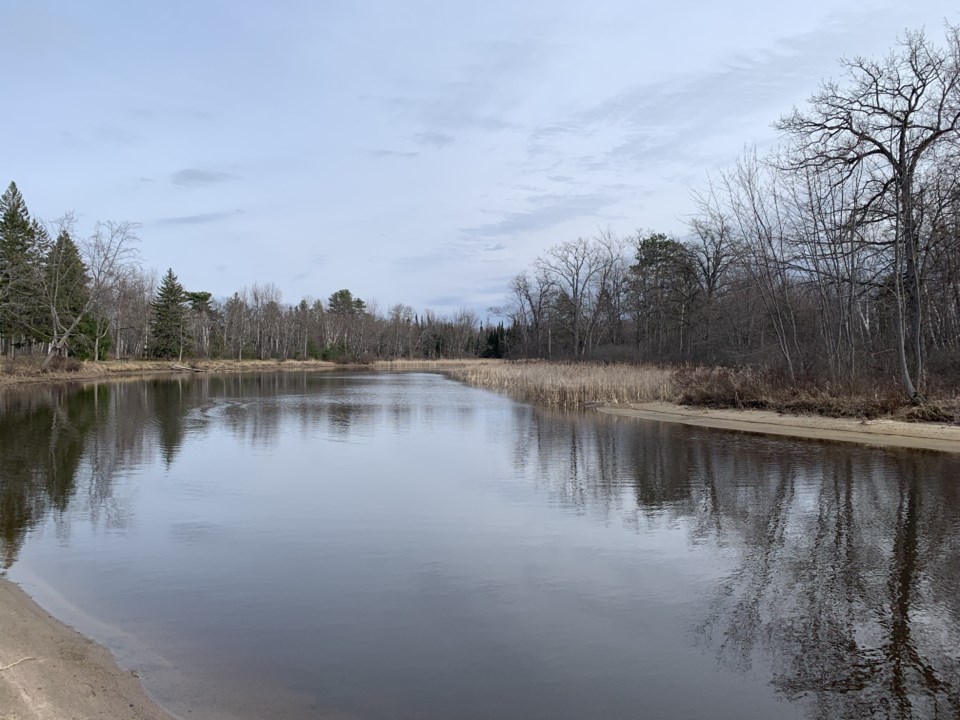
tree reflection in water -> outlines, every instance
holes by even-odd
[[[785,699],[805,704],[812,718],[960,717],[960,460],[948,455],[858,448],[851,445],[789,441],[597,415],[559,414],[514,404],[508,432],[517,474],[533,478],[561,507],[608,522],[618,520],[639,534],[663,521],[683,526],[692,545],[730,557],[735,568],[715,590],[696,629],[697,640],[727,667],[746,672],[771,672],[771,682]],[[280,375],[188,378],[6,391],[0,399],[0,563],[10,568],[30,530],[52,516],[58,533],[69,535],[69,513],[82,513],[99,526],[123,527],[129,512],[113,483],[129,468],[160,456],[169,469],[188,437],[202,435],[213,422],[250,445],[270,444],[292,416],[305,434],[321,426],[332,439],[348,440],[378,415],[398,426],[431,408],[405,404],[400,395],[377,406],[357,379]]]
[[[955,457],[932,453],[869,449],[843,444],[796,442],[657,423],[575,416],[560,420],[554,413],[517,407],[515,456],[538,466],[540,478],[561,503],[609,518],[616,513],[640,531],[646,523],[682,521],[693,543],[718,543],[736,554],[736,569],[717,588],[696,637],[727,666],[742,671],[771,668],[771,682],[783,697],[806,705],[812,718],[960,718],[960,463]],[[550,428],[559,421],[567,424],[563,440]]]

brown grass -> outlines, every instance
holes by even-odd
[[[534,361],[528,362],[498,362],[494,361],[446,370],[449,376],[475,386],[507,393],[522,400],[562,408],[573,408],[597,405],[619,405],[669,399],[671,371],[662,367],[636,365]]]
[[[123,361],[85,361],[81,363],[72,359],[65,367],[54,367],[47,371],[41,370],[41,358],[4,359],[0,364],[0,387],[18,385],[78,380],[100,380],[121,377],[182,372],[173,366],[188,367],[198,372],[254,372],[328,370],[336,367],[333,363],[317,360],[294,361],[262,360],[193,360],[184,362],[139,360]]]

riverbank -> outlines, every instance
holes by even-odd
[[[38,363],[10,363],[0,375],[0,388],[36,384],[77,381],[89,381],[177,373],[217,373],[333,370],[341,366],[331,362],[318,360],[288,361],[268,360],[240,360],[221,359],[217,360],[192,360],[181,363],[174,361],[86,361],[77,364],[73,370],[55,370],[48,372],[41,371]]]
[[[527,402],[566,409],[597,408],[609,413],[701,426],[795,437],[860,442],[865,444],[960,452],[960,428],[956,401],[919,409],[885,395],[866,397],[799,394],[775,388],[746,369],[675,369],[656,366],[542,361],[510,361],[489,359],[380,361],[361,365],[338,364],[319,360],[220,360],[190,360],[189,365],[166,361],[110,361],[81,363],[75,372],[39,372],[39,367],[26,365],[22,371],[0,373],[0,388],[67,381],[95,381],[177,373],[301,372],[359,369],[399,372],[404,371],[438,372],[470,385],[505,393]]]
[[[598,410],[607,414],[710,428],[801,438],[848,442],[878,446],[960,453],[960,426],[932,423],[906,422],[890,419],[861,420],[825,417],[816,415],[787,415],[771,411],[753,410],[729,410],[689,407],[664,402],[651,402],[620,406],[599,406]]]
[[[523,401],[566,409],[595,408],[611,414],[707,427],[804,438],[854,442],[871,445],[960,452],[960,434],[955,401],[917,408],[882,393],[867,397],[830,395],[822,391],[801,393],[774,387],[769,379],[751,375],[748,369],[693,371],[647,366],[534,361],[483,366],[477,365],[447,371],[447,375],[471,385],[509,394]]]
[[[147,697],[136,675],[119,668],[109,651],[60,622],[44,611],[18,587],[6,579],[0,578],[0,717],[4,720],[58,720],[64,718],[90,719],[97,718],[124,718],[130,720],[171,720],[174,716],[166,712]]]

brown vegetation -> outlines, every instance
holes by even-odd
[[[294,361],[264,360],[196,360],[183,365],[168,361],[78,361],[72,358],[66,358],[49,368],[42,368],[40,359],[35,357],[21,357],[13,359],[7,359],[0,363],[0,387],[16,385],[76,380],[95,380],[144,375],[177,373],[187,370],[222,373],[237,372],[257,372],[327,370],[337,367],[332,363],[318,360]]]
[[[449,376],[472,385],[507,393],[522,400],[563,408],[575,408],[596,405],[617,405],[671,399],[671,370],[650,365],[605,364],[584,362],[560,362],[532,361],[528,362],[501,362],[468,364],[463,367],[446,370]]]
[[[432,368],[471,385],[507,393],[522,400],[568,409],[601,405],[625,405],[658,401],[703,407],[764,410],[793,414],[812,414],[834,417],[874,418],[889,417],[918,422],[960,422],[960,398],[947,396],[921,406],[912,406],[903,396],[895,382],[850,393],[849,388],[811,383],[792,385],[773,371],[753,368],[660,367],[651,365],[609,364],[536,361],[512,362],[481,362],[445,366],[441,363]]]

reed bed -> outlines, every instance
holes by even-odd
[[[469,364],[461,368],[451,368],[445,371],[451,377],[474,386],[506,393],[525,401],[567,409],[604,405],[627,405],[633,403],[670,400],[672,370],[649,365],[641,365],[532,361],[528,362],[498,362],[479,364]]]
[[[437,360],[411,359],[378,360],[369,365],[375,369],[390,371],[422,371],[443,372],[478,367],[486,367],[507,363],[503,360],[494,359],[464,358],[466,359],[441,359]]]

